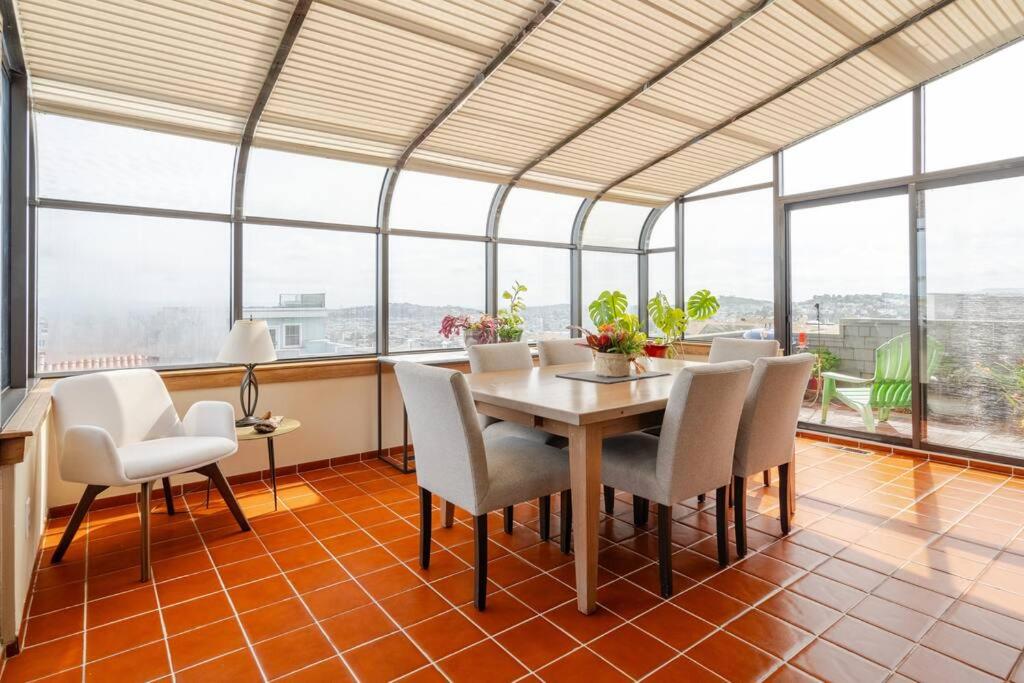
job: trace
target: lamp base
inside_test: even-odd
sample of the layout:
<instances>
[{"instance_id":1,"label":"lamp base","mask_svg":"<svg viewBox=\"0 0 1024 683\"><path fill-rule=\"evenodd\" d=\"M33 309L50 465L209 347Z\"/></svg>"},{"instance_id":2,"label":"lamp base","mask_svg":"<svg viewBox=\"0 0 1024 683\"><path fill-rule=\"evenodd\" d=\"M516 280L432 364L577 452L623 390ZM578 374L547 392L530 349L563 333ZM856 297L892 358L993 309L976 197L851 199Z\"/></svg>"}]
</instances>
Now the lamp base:
<instances>
[{"instance_id":1,"label":"lamp base","mask_svg":"<svg viewBox=\"0 0 1024 683\"><path fill-rule=\"evenodd\" d=\"M260 419L254 416L248 416L239 419L235 421L235 427L246 427L251 426L261 421Z\"/></svg>"}]
</instances>

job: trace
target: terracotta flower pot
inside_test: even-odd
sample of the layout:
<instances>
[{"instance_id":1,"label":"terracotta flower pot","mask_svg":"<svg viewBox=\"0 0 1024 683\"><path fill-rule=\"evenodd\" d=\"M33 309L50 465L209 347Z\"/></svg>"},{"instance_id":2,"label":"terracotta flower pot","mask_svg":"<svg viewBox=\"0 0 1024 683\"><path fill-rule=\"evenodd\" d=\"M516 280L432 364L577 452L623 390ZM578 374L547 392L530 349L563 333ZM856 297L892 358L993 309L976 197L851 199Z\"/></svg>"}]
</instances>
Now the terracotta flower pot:
<instances>
[{"instance_id":1,"label":"terracotta flower pot","mask_svg":"<svg viewBox=\"0 0 1024 683\"><path fill-rule=\"evenodd\" d=\"M594 366L597 375L607 377L624 377L630 375L630 358L624 354L616 353L612 353L594 352Z\"/></svg>"},{"instance_id":2,"label":"terracotta flower pot","mask_svg":"<svg viewBox=\"0 0 1024 683\"><path fill-rule=\"evenodd\" d=\"M655 358L664 358L668 356L669 349L669 345L658 344L654 343L646 343L645 350L647 356Z\"/></svg>"}]
</instances>

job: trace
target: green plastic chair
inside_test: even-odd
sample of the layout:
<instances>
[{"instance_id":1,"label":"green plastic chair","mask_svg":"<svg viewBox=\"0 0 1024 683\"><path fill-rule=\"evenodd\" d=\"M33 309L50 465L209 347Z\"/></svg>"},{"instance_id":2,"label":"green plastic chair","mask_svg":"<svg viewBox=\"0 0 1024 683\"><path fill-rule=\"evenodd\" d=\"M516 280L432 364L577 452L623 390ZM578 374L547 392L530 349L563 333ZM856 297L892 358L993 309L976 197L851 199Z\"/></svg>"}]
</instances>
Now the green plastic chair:
<instances>
[{"instance_id":1,"label":"green plastic chair","mask_svg":"<svg viewBox=\"0 0 1024 683\"><path fill-rule=\"evenodd\" d=\"M875 369L873 378L860 378L836 372L823 372L824 385L822 395L821 424L826 422L830 403L834 397L860 413L867 431L875 433L876 420L874 410L878 410L878 421L883 422L888 420L892 409L909 407L912 401L910 333L905 333L886 342L875 350ZM927 345L928 352L927 373L928 378L933 374L943 354L942 345L929 338ZM858 385L850 387L837 386L837 382Z\"/></svg>"}]
</instances>

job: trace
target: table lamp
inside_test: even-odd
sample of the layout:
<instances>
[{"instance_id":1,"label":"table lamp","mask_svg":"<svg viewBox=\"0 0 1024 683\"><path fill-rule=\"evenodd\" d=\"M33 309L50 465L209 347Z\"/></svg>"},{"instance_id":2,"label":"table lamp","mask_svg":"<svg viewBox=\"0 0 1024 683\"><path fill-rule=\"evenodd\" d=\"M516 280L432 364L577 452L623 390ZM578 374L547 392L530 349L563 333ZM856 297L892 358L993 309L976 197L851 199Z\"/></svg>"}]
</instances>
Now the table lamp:
<instances>
[{"instance_id":1,"label":"table lamp","mask_svg":"<svg viewBox=\"0 0 1024 683\"><path fill-rule=\"evenodd\" d=\"M254 415L257 406L259 390L254 370L256 364L276 361L276 354L266 321L248 319L235 322L217 358L218 362L242 365L247 368L240 387L240 403L244 416L235 422L238 427L251 425L259 421Z\"/></svg>"}]
</instances>

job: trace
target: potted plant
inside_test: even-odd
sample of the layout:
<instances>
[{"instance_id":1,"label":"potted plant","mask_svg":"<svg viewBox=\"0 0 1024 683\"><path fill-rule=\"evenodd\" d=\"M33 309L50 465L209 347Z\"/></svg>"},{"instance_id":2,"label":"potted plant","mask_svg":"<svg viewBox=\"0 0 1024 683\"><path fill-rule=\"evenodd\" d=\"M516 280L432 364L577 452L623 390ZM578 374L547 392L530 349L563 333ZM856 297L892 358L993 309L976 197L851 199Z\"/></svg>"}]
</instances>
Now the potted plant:
<instances>
[{"instance_id":1,"label":"potted plant","mask_svg":"<svg viewBox=\"0 0 1024 683\"><path fill-rule=\"evenodd\" d=\"M600 294L598 298L590 304L588 309L592 320L597 326L597 333L582 328L578 328L583 334L584 344L593 350L595 361L595 371L599 376L622 377L629 375L631 366L636 367L638 372L643 372L644 368L637 360L644 355L646 339L636 315L626 313L628 306L627 296L618 291L611 292L606 290Z\"/></svg>"},{"instance_id":2,"label":"potted plant","mask_svg":"<svg viewBox=\"0 0 1024 683\"><path fill-rule=\"evenodd\" d=\"M808 384L808 389L812 391L817 391L821 384L821 376L824 372L828 372L837 368L841 360L826 347L817 347L808 351L816 357L816 358Z\"/></svg>"},{"instance_id":3,"label":"potted plant","mask_svg":"<svg viewBox=\"0 0 1024 683\"><path fill-rule=\"evenodd\" d=\"M691 321L704 321L710 319L720 308L719 300L706 289L695 292L687 301L686 310L671 306L667 296L660 291L648 302L648 313L650 321L663 335L647 343L646 354L652 357L674 357L676 353L675 345L681 340Z\"/></svg>"},{"instance_id":4,"label":"potted plant","mask_svg":"<svg viewBox=\"0 0 1024 683\"><path fill-rule=\"evenodd\" d=\"M485 314L476 319L466 315L447 315L442 319L439 334L448 339L457 334L462 334L466 348L479 343L494 343L498 338L498 321L494 317Z\"/></svg>"},{"instance_id":5,"label":"potted plant","mask_svg":"<svg viewBox=\"0 0 1024 683\"><path fill-rule=\"evenodd\" d=\"M507 290L502 293L502 299L508 302L507 308L498 309L498 337L501 342L516 342L521 341L524 324L523 310L527 307L521 295L527 291L527 287L516 280L511 290Z\"/></svg>"}]
</instances>

